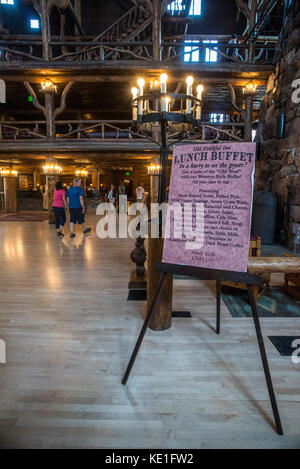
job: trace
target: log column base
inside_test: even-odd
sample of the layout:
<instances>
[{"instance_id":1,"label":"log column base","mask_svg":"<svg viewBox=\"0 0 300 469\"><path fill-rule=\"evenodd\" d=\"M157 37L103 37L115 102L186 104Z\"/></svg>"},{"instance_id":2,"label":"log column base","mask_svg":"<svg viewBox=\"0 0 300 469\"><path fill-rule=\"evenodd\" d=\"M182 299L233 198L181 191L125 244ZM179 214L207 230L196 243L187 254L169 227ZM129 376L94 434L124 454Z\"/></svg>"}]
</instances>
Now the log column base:
<instances>
[{"instance_id":1,"label":"log column base","mask_svg":"<svg viewBox=\"0 0 300 469\"><path fill-rule=\"evenodd\" d=\"M173 283L173 279L172 275L168 275L155 307L149 326L149 328L155 331L161 331L169 329L172 325L172 303ZM156 291L161 275L161 273L156 271L154 266L156 262L161 262L163 247L163 239L152 239L150 238L148 242L148 261L147 294L147 311L148 311L151 303ZM146 316L146 311L144 316Z\"/></svg>"}]
</instances>

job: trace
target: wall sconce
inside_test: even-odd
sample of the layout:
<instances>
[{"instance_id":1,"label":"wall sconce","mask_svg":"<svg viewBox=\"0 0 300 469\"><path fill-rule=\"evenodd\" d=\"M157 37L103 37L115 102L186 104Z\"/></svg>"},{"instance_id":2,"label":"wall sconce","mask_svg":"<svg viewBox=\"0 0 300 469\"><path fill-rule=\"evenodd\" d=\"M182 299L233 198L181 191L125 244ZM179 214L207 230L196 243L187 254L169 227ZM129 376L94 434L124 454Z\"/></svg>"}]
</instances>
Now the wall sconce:
<instances>
[{"instance_id":1,"label":"wall sconce","mask_svg":"<svg viewBox=\"0 0 300 469\"><path fill-rule=\"evenodd\" d=\"M49 175L54 175L61 174L63 168L58 165L49 164L44 166L43 165L44 174Z\"/></svg>"},{"instance_id":2,"label":"wall sconce","mask_svg":"<svg viewBox=\"0 0 300 469\"><path fill-rule=\"evenodd\" d=\"M45 94L47 92L52 93L56 93L57 91L57 85L54 84L50 79L46 79L45 81L41 83L41 92L42 90Z\"/></svg>"},{"instance_id":3,"label":"wall sconce","mask_svg":"<svg viewBox=\"0 0 300 469\"><path fill-rule=\"evenodd\" d=\"M77 169L75 173L76 177L84 177L84 178L88 177L88 171L83 169L79 169L78 171Z\"/></svg>"},{"instance_id":4,"label":"wall sconce","mask_svg":"<svg viewBox=\"0 0 300 469\"><path fill-rule=\"evenodd\" d=\"M3 177L18 177L18 173L17 171L10 168L0 168L0 176Z\"/></svg>"},{"instance_id":5,"label":"wall sconce","mask_svg":"<svg viewBox=\"0 0 300 469\"><path fill-rule=\"evenodd\" d=\"M148 168L148 175L155 176L159 176L160 174L160 165L149 165Z\"/></svg>"},{"instance_id":6,"label":"wall sconce","mask_svg":"<svg viewBox=\"0 0 300 469\"><path fill-rule=\"evenodd\" d=\"M255 83L251 82L250 82L246 84L244 88L243 86L243 95L246 96L254 96L256 92L257 88L257 85Z\"/></svg>"}]
</instances>

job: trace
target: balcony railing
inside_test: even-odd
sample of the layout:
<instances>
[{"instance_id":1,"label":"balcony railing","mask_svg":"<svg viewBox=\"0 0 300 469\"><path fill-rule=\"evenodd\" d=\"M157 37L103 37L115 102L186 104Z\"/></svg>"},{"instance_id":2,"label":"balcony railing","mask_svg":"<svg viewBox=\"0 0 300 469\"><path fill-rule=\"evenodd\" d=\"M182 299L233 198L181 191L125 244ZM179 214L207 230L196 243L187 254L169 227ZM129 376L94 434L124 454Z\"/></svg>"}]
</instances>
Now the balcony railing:
<instances>
[{"instance_id":1,"label":"balcony railing","mask_svg":"<svg viewBox=\"0 0 300 469\"><path fill-rule=\"evenodd\" d=\"M121 60L125 61L138 60L143 63L152 61L152 41L103 41L99 42L89 41L57 41L50 42L51 57L50 62L92 62L115 61ZM216 53L218 62L247 62L248 43L241 42L234 44L228 43L228 38L220 37L217 44L204 43L205 36L191 36L190 43L181 39L168 40L161 43L161 53L162 61L167 61L171 63L183 62L189 53L192 59L192 52L197 53L198 60L190 62L207 63L207 57L206 51L211 50ZM43 62L43 46L40 40L11 40L0 40L0 62ZM275 49L274 39L265 38L256 42L254 63L260 63L271 64L273 60ZM191 47L188 53L186 47Z\"/></svg>"},{"instance_id":2,"label":"balcony railing","mask_svg":"<svg viewBox=\"0 0 300 469\"><path fill-rule=\"evenodd\" d=\"M150 128L145 127L142 131L132 131L131 126L132 121L128 120L60 120L55 122L55 138L50 140L58 142L63 140L69 142L88 141L92 140L97 141L119 141L147 140ZM46 128L46 122L42 120L38 121L0 121L0 149L1 147L1 142L19 142L21 146L23 141L47 141ZM244 132L244 122L213 122L205 121L202 125L189 131L186 135L186 139L194 141L199 140L204 141L223 140L221 141L232 140L242 141ZM178 129L170 132L170 141L178 139Z\"/></svg>"}]
</instances>

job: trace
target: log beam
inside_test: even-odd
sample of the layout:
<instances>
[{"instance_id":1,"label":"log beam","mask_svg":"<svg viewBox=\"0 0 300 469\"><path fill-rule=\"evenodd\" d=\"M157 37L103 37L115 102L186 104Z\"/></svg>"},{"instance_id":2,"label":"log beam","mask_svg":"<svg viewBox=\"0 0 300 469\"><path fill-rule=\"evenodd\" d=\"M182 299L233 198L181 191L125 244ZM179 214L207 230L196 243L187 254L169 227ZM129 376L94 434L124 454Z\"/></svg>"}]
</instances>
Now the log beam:
<instances>
[{"instance_id":1,"label":"log beam","mask_svg":"<svg viewBox=\"0 0 300 469\"><path fill-rule=\"evenodd\" d=\"M274 273L300 273L300 257L250 257L248 263L248 272L253 274Z\"/></svg>"}]
</instances>

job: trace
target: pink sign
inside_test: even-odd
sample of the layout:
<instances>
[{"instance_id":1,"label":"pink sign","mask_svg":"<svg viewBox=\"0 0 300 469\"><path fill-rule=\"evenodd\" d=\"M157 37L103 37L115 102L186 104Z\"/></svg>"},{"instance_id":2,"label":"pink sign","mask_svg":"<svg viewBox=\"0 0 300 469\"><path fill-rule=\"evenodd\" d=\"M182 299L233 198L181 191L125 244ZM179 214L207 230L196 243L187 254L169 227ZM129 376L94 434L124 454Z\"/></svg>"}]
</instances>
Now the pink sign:
<instances>
[{"instance_id":1,"label":"pink sign","mask_svg":"<svg viewBox=\"0 0 300 469\"><path fill-rule=\"evenodd\" d=\"M163 262L175 264L181 264L223 270L246 272L248 263L254 168L256 147L256 143L229 143L189 145L176 146L173 153L172 169L169 196L169 202L163 254Z\"/></svg>"}]
</instances>

